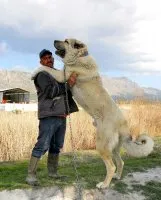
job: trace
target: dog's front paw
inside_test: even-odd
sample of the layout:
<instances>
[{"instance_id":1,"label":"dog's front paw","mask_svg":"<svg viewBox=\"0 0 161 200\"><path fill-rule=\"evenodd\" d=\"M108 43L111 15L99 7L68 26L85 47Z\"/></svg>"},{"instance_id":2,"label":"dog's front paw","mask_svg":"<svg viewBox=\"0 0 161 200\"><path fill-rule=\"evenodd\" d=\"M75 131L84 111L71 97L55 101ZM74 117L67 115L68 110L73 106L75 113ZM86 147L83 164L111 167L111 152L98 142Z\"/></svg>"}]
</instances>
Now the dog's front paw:
<instances>
[{"instance_id":1,"label":"dog's front paw","mask_svg":"<svg viewBox=\"0 0 161 200\"><path fill-rule=\"evenodd\" d=\"M96 187L100 189L108 188L109 186L110 185L103 183L105 182L101 182L97 184Z\"/></svg>"}]
</instances>

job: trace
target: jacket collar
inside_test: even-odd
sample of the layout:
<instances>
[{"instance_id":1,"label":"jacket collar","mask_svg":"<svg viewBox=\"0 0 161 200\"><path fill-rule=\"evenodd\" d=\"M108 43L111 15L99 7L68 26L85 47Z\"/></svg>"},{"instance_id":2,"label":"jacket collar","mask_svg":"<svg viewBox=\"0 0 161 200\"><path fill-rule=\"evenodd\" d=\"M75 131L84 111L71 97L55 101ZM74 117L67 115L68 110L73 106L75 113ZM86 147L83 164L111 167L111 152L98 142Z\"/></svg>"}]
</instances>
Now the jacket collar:
<instances>
[{"instance_id":1,"label":"jacket collar","mask_svg":"<svg viewBox=\"0 0 161 200\"><path fill-rule=\"evenodd\" d=\"M59 71L53 68L48 67L40 64L40 66L33 72L31 76L31 80L34 80L38 73L43 72L41 71L45 71L52 75L54 78L54 72L52 71L56 71L54 70Z\"/></svg>"}]
</instances>

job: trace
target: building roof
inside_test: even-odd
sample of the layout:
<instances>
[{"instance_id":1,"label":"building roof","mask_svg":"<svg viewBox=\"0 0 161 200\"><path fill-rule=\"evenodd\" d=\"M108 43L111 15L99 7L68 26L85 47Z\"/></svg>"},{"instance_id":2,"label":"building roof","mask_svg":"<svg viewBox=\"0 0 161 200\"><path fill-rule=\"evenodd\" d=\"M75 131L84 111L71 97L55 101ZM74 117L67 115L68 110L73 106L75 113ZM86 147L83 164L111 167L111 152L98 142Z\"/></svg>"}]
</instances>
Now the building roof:
<instances>
[{"instance_id":1,"label":"building roof","mask_svg":"<svg viewBox=\"0 0 161 200\"><path fill-rule=\"evenodd\" d=\"M7 92L16 93L29 93L29 91L19 88L7 88L3 89L0 89L0 92L6 92L9 93Z\"/></svg>"}]
</instances>

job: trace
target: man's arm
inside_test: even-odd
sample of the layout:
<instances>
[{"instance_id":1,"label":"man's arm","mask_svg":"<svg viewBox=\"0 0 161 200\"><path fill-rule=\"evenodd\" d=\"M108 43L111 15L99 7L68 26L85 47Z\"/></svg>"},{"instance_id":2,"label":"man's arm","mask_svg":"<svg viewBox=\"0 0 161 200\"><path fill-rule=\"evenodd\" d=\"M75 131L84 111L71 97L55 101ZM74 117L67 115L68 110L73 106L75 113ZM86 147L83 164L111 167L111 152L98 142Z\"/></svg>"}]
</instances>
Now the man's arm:
<instances>
[{"instance_id":1,"label":"man's arm","mask_svg":"<svg viewBox=\"0 0 161 200\"><path fill-rule=\"evenodd\" d=\"M65 84L63 83L59 83L55 80L53 85L52 81L49 76L43 73L39 73L36 79L36 82L40 88L43 92L44 93L46 93L48 98L53 98L57 96L59 96L63 94L65 94ZM69 86L66 88L69 89Z\"/></svg>"}]
</instances>

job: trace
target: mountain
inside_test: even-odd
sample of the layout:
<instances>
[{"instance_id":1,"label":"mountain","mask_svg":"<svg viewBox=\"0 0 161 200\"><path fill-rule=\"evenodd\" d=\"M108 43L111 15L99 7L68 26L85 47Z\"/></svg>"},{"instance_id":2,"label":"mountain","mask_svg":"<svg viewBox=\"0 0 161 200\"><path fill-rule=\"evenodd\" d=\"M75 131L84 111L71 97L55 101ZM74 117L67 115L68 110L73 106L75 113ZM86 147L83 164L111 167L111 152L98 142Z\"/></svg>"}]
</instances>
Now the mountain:
<instances>
[{"instance_id":1,"label":"mountain","mask_svg":"<svg viewBox=\"0 0 161 200\"><path fill-rule=\"evenodd\" d=\"M153 88L146 88L141 87L136 83L125 77L113 78L108 77L106 76L102 76L102 81L104 86L109 93L115 100L118 99L132 99L140 97L142 98L146 98L152 100L161 100L161 90L160 90ZM31 81L31 73L27 72L18 71L14 71L0 70L0 89L13 88L17 87L25 90L30 91L30 97L31 101L35 101L37 100L35 87L33 81Z\"/></svg>"},{"instance_id":2,"label":"mountain","mask_svg":"<svg viewBox=\"0 0 161 200\"><path fill-rule=\"evenodd\" d=\"M14 71L0 70L0 89L7 88L12 88L17 87L27 90L31 92L35 92L35 88L33 82L31 80L31 73L28 72Z\"/></svg>"},{"instance_id":3,"label":"mountain","mask_svg":"<svg viewBox=\"0 0 161 200\"><path fill-rule=\"evenodd\" d=\"M110 78L106 76L102 76L102 78L103 84L106 89L109 93L114 99L133 99L137 97L143 97L144 95L144 89L142 88L136 83L125 77L114 78Z\"/></svg>"},{"instance_id":4,"label":"mountain","mask_svg":"<svg viewBox=\"0 0 161 200\"><path fill-rule=\"evenodd\" d=\"M16 71L0 70L0 89L18 88L20 88L26 90L30 92L30 97L31 101L37 101L36 92L35 87L33 81L31 81L31 73L28 72Z\"/></svg>"},{"instance_id":5,"label":"mountain","mask_svg":"<svg viewBox=\"0 0 161 200\"><path fill-rule=\"evenodd\" d=\"M161 90L153 88L148 87L150 88L145 88L144 86L143 90L144 88L144 94L145 98L152 100L161 100Z\"/></svg>"}]
</instances>

